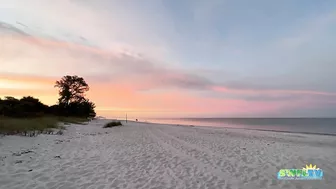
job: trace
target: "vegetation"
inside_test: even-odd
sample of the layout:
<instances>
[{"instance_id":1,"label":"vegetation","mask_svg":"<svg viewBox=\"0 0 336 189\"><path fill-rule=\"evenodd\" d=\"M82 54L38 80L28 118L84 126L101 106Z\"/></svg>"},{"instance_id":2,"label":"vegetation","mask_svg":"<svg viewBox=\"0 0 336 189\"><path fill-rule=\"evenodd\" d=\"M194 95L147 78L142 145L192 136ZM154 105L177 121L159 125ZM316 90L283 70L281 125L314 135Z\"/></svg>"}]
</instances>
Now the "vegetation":
<instances>
[{"instance_id":1,"label":"vegetation","mask_svg":"<svg viewBox=\"0 0 336 189\"><path fill-rule=\"evenodd\" d=\"M85 122L89 121L90 119L83 117L69 117L59 116L61 117L57 117L57 120L63 123L68 124L66 123L73 124L83 124Z\"/></svg>"},{"instance_id":2,"label":"vegetation","mask_svg":"<svg viewBox=\"0 0 336 189\"><path fill-rule=\"evenodd\" d=\"M95 104L88 99L85 98L85 92L89 91L89 87L83 78L76 76L64 76L61 80L57 81L55 87L59 87L59 94L60 98L58 100L58 106L53 107L54 114L59 115L67 116L84 117L95 117L96 115L94 110Z\"/></svg>"},{"instance_id":3,"label":"vegetation","mask_svg":"<svg viewBox=\"0 0 336 189\"><path fill-rule=\"evenodd\" d=\"M110 122L106 124L105 124L103 128L109 128L118 126L122 126L122 123L119 121L112 121Z\"/></svg>"},{"instance_id":4,"label":"vegetation","mask_svg":"<svg viewBox=\"0 0 336 189\"><path fill-rule=\"evenodd\" d=\"M67 117L45 116L40 116L42 117L22 118L2 117L0 123L0 134L7 135L16 135L31 136L35 136L42 133L49 134L61 134L64 127L62 124L58 124L61 122L65 124L72 123L82 123L88 120L85 119L72 117Z\"/></svg>"},{"instance_id":5,"label":"vegetation","mask_svg":"<svg viewBox=\"0 0 336 189\"><path fill-rule=\"evenodd\" d=\"M18 99L8 96L3 99L0 98L0 134L21 134L30 136L34 133L40 133L44 132L51 133L53 129L63 129L59 126L58 122L69 123L83 123L96 116L94 109L96 105L88 99L85 98L85 92L89 91L89 87L83 78L76 76L64 76L61 80L57 81L55 87L59 88L59 96L58 103L55 105L49 106L42 103L39 99L29 96Z\"/></svg>"}]
</instances>

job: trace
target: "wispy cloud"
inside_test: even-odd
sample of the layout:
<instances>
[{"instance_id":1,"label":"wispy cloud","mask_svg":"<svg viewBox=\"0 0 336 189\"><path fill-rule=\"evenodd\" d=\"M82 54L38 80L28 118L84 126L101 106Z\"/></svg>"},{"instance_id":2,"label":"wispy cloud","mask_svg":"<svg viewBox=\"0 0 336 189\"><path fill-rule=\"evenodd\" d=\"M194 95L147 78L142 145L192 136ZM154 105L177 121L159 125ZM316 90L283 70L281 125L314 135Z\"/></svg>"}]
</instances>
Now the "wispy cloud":
<instances>
[{"instance_id":1,"label":"wispy cloud","mask_svg":"<svg viewBox=\"0 0 336 189\"><path fill-rule=\"evenodd\" d=\"M44 73L48 75L60 76L67 72L76 72L85 75L91 79L103 82L117 81L127 84L127 82L138 81L132 85L140 90L147 90L165 88L195 89L200 90L211 90L219 92L248 93L266 93L270 94L279 93L321 95L336 95L332 93L320 91L300 90L290 90L269 88L249 83L222 83L219 81L215 82L199 74L195 74L192 69L188 72L180 69L172 68L154 60L138 54L131 53L124 49L117 51L108 51L100 48L82 45L63 41L40 38L24 35L14 36L4 38L5 42L11 43L13 45L3 47L4 57L6 60L3 64L2 71L11 70L16 70L17 64L11 64L17 57L12 55L23 53L31 59L18 59L18 61L26 61L25 65L19 69L19 73L41 74L41 69L45 69ZM32 56L40 52L44 55ZM56 56L62 56L61 60L57 59ZM12 30L18 30L11 25ZM55 60L50 58L55 56ZM47 67L43 68L47 63ZM44 56L47 60L43 59Z\"/></svg>"},{"instance_id":2,"label":"wispy cloud","mask_svg":"<svg viewBox=\"0 0 336 189\"><path fill-rule=\"evenodd\" d=\"M57 98L52 84L64 74L74 74L82 76L88 81L91 87L89 97L95 101L100 109L148 111L192 112L196 114L231 115L269 115L282 114L302 108L320 107L318 111L333 103L336 96L336 89L334 84L336 67L334 54L331 47L336 47L331 35L335 25L335 15L332 7L322 12L316 12L310 15L302 10L298 11L306 17L297 19L297 7L290 2L278 3L280 8L294 6L288 13L295 20L290 23L290 17L276 10L268 3L261 6L260 2L252 5L258 12L233 1L186 1L179 5L172 1L148 1L139 3L138 1L69 1L65 0L53 1L32 0L24 5L18 0L0 0L0 96L7 95L31 94L43 96L44 100L53 104ZM317 16L310 22L306 21L313 15ZM264 14L268 14L274 21L270 21ZM270 29L263 26L270 24Z\"/></svg>"}]
</instances>

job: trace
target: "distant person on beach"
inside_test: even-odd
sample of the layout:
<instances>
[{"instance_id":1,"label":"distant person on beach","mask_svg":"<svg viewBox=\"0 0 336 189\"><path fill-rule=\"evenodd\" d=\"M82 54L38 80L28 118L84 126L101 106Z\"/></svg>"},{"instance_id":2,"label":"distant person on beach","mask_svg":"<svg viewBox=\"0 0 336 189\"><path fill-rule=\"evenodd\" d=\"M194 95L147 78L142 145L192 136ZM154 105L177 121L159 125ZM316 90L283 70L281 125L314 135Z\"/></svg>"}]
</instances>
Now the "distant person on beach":
<instances>
[{"instance_id":1,"label":"distant person on beach","mask_svg":"<svg viewBox=\"0 0 336 189\"><path fill-rule=\"evenodd\" d=\"M139 119L136 119L136 123L138 120Z\"/></svg>"}]
</instances>

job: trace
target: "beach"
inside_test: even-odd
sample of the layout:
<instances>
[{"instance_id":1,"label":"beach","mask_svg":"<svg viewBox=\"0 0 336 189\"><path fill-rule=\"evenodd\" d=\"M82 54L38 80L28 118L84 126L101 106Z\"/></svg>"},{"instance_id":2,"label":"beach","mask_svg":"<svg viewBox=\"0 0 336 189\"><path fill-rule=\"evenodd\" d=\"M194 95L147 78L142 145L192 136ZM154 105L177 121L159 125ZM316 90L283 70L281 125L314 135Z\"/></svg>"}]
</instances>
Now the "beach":
<instances>
[{"instance_id":1,"label":"beach","mask_svg":"<svg viewBox=\"0 0 336 189\"><path fill-rule=\"evenodd\" d=\"M111 189L206 189L280 189L284 188L293 189L336 189L336 137L310 134L290 133L224 128L185 126L135 122L129 121L120 127L108 128L102 128L109 120L100 119L91 121L85 125L72 124L68 126L62 135L48 135L42 134L36 137L6 136L0 138L0 189ZM306 164L313 164L324 171L324 180L306 181L293 181L277 180L277 172L281 169L304 168Z\"/></svg>"}]
</instances>

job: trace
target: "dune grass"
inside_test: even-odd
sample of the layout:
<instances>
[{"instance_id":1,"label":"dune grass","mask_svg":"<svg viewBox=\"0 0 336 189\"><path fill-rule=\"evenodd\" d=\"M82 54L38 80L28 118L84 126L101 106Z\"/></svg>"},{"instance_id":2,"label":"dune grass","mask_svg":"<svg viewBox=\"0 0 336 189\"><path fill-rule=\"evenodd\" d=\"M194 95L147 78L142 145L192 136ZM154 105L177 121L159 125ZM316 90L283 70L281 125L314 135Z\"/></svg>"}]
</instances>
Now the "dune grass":
<instances>
[{"instance_id":1,"label":"dune grass","mask_svg":"<svg viewBox=\"0 0 336 189\"><path fill-rule=\"evenodd\" d=\"M108 123L107 123L102 127L105 128L109 128L118 126L122 126L122 123L119 121L112 121Z\"/></svg>"},{"instance_id":2,"label":"dune grass","mask_svg":"<svg viewBox=\"0 0 336 189\"><path fill-rule=\"evenodd\" d=\"M65 128L62 123L74 123L79 124L87 121L89 120L84 118L68 117L45 116L41 117L31 118L16 118L4 117L0 117L0 134L5 135L14 135L35 136L41 133L49 133L49 134L53 133L58 130L59 131L65 129ZM56 132L59 133L63 133L61 132Z\"/></svg>"},{"instance_id":3,"label":"dune grass","mask_svg":"<svg viewBox=\"0 0 336 189\"><path fill-rule=\"evenodd\" d=\"M86 118L76 117L57 117L58 121L61 122L66 123L79 124L83 124L88 121L90 120Z\"/></svg>"}]
</instances>

